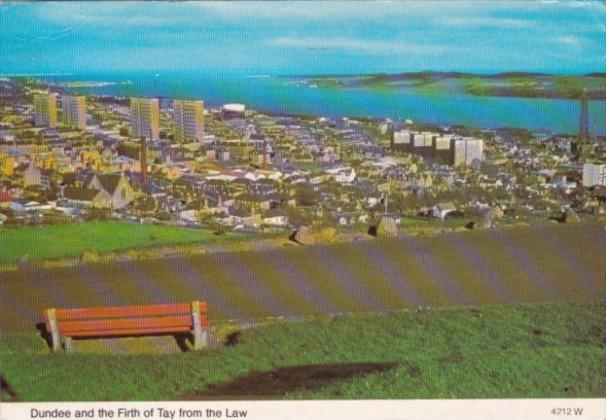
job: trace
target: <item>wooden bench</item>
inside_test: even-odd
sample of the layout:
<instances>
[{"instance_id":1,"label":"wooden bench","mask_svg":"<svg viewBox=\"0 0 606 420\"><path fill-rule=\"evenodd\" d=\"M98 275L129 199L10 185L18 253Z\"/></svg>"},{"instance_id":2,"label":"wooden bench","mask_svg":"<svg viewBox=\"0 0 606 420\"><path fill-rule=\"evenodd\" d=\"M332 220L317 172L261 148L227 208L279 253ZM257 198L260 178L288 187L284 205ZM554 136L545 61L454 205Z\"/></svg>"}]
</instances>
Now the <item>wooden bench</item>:
<instances>
[{"instance_id":1,"label":"wooden bench","mask_svg":"<svg viewBox=\"0 0 606 420\"><path fill-rule=\"evenodd\" d=\"M208 322L206 314L206 302L196 301L189 303L145 305L132 306L61 309L51 308L43 312L47 331L50 334L53 352L59 350L62 344L67 352L73 351L72 338L112 337L125 336L157 335L187 333L192 334L194 350L199 350L207 345L208 335Z\"/></svg>"}]
</instances>

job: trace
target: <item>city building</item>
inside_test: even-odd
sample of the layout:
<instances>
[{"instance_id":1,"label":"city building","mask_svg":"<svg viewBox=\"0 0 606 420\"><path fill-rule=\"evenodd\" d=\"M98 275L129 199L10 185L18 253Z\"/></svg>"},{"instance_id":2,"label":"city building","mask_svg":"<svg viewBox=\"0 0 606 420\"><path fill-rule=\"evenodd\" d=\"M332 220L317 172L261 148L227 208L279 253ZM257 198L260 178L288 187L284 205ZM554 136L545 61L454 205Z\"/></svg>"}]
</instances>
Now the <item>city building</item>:
<instances>
[{"instance_id":1,"label":"city building","mask_svg":"<svg viewBox=\"0 0 606 420\"><path fill-rule=\"evenodd\" d=\"M174 128L174 133L175 141L179 142L202 141L204 137L204 101L175 100L173 104L175 125Z\"/></svg>"},{"instance_id":2,"label":"city building","mask_svg":"<svg viewBox=\"0 0 606 420\"><path fill-rule=\"evenodd\" d=\"M394 131L393 135L392 150L404 151L405 152L410 152L411 148L411 141L412 135L411 131L407 130L402 130L398 131Z\"/></svg>"},{"instance_id":3,"label":"city building","mask_svg":"<svg viewBox=\"0 0 606 420\"><path fill-rule=\"evenodd\" d=\"M484 160L483 147L483 140L470 138L461 138L451 140L451 149L452 157L451 164L457 167L462 165L467 166L481 162Z\"/></svg>"},{"instance_id":4,"label":"city building","mask_svg":"<svg viewBox=\"0 0 606 420\"><path fill-rule=\"evenodd\" d=\"M233 103L234 104L226 104L222 106L221 111L221 116L223 120L232 119L240 119L245 117L245 105L241 104L237 104Z\"/></svg>"},{"instance_id":5,"label":"city building","mask_svg":"<svg viewBox=\"0 0 606 420\"><path fill-rule=\"evenodd\" d=\"M145 137L151 140L159 140L159 103L158 99L152 98L131 98L130 109L130 121L134 136L139 137Z\"/></svg>"},{"instance_id":6,"label":"city building","mask_svg":"<svg viewBox=\"0 0 606 420\"><path fill-rule=\"evenodd\" d=\"M424 158L428 158L432 157L433 153L433 140L435 136L436 138L436 133L423 132L421 133L412 133L412 153L416 155L421 156Z\"/></svg>"},{"instance_id":7,"label":"city building","mask_svg":"<svg viewBox=\"0 0 606 420\"><path fill-rule=\"evenodd\" d=\"M86 98L83 96L64 96L62 99L63 116L65 125L82 129L86 128Z\"/></svg>"},{"instance_id":8,"label":"city building","mask_svg":"<svg viewBox=\"0 0 606 420\"><path fill-rule=\"evenodd\" d=\"M584 187L601 186L606 186L606 163L585 163L583 166L582 182Z\"/></svg>"},{"instance_id":9,"label":"city building","mask_svg":"<svg viewBox=\"0 0 606 420\"><path fill-rule=\"evenodd\" d=\"M433 160L437 163L444 164L449 164L451 159L451 146L453 137L448 135L433 136L432 146L433 152L432 156Z\"/></svg>"},{"instance_id":10,"label":"city building","mask_svg":"<svg viewBox=\"0 0 606 420\"><path fill-rule=\"evenodd\" d=\"M48 94L40 93L34 95L34 120L36 126L55 128L57 125L57 94Z\"/></svg>"}]
</instances>

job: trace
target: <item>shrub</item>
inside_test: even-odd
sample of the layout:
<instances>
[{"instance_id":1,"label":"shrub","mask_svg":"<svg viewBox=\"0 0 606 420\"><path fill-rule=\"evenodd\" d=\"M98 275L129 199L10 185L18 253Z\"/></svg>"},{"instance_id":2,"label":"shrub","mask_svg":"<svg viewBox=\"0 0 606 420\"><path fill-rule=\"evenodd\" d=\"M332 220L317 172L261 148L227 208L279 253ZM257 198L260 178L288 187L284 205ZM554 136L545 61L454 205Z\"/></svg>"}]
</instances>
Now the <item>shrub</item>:
<instances>
[{"instance_id":1,"label":"shrub","mask_svg":"<svg viewBox=\"0 0 606 420\"><path fill-rule=\"evenodd\" d=\"M80 259L82 263L93 263L98 262L100 258L97 252L93 250L87 250L82 253L82 254Z\"/></svg>"}]
</instances>

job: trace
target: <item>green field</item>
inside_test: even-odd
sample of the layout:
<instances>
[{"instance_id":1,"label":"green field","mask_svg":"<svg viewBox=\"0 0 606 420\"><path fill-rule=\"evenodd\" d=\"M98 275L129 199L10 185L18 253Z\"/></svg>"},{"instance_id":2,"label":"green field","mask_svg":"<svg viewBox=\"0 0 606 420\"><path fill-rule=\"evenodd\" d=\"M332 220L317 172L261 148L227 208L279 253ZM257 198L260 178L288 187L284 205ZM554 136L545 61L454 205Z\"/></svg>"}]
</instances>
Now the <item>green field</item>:
<instances>
[{"instance_id":1,"label":"green field","mask_svg":"<svg viewBox=\"0 0 606 420\"><path fill-rule=\"evenodd\" d=\"M89 222L31 227L0 229L0 263L15 262L26 256L32 260L48 259L63 257L78 257L85 251L93 251L99 253L128 250L134 248L193 243L200 242L215 241L222 238L215 235L211 231L197 230L167 226L106 221Z\"/></svg>"},{"instance_id":2,"label":"green field","mask_svg":"<svg viewBox=\"0 0 606 420\"><path fill-rule=\"evenodd\" d=\"M242 331L237 344L201 352L127 355L100 353L50 354L42 339L33 334L5 334L0 337L0 363L3 377L16 396L5 394L5 398L32 401L155 400L246 398L332 398L339 399L366 398L574 398L602 397L606 391L606 332L603 321L606 315L606 302L514 305L487 305L469 309L416 310L380 315L349 315L334 317L320 317L301 323L280 323Z\"/></svg>"}]
</instances>

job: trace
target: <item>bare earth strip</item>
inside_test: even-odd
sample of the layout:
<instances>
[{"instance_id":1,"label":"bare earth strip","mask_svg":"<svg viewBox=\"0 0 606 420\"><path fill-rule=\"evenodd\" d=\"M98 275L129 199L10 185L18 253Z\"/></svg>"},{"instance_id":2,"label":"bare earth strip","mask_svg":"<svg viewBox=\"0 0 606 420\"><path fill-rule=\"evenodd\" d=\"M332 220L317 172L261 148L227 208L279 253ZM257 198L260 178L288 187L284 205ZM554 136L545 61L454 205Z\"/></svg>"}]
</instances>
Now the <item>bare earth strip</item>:
<instances>
[{"instance_id":1,"label":"bare earth strip","mask_svg":"<svg viewBox=\"0 0 606 420\"><path fill-rule=\"evenodd\" d=\"M462 284L456 281L451 274L442 267L442 263L438 253L434 252L430 246L424 246L420 241L410 238L398 242L409 252L410 252L419 263L423 271L432 281L434 286L442 291L456 304L461 304L468 305L472 303L471 299L462 291Z\"/></svg>"},{"instance_id":2,"label":"bare earth strip","mask_svg":"<svg viewBox=\"0 0 606 420\"><path fill-rule=\"evenodd\" d=\"M602 224L579 224L513 228L501 230L461 232L420 239L411 237L319 246L303 246L293 249L216 254L184 258L83 265L74 268L34 269L0 273L0 332L33 332L45 308L162 303L203 299L209 302L211 320L231 319L250 320L258 317L311 315L350 311L394 310L420 306L434 307L491 303L566 301L584 301L604 299L606 290L606 232Z\"/></svg>"},{"instance_id":3,"label":"bare earth strip","mask_svg":"<svg viewBox=\"0 0 606 420\"><path fill-rule=\"evenodd\" d=\"M507 286L502 276L483 258L474 245L462 235L458 234L448 234L443 237L458 255L456 263L462 266L466 266L472 269L472 276L477 277L484 285L490 289L494 297L502 299L504 303L515 303L516 299L514 295Z\"/></svg>"},{"instance_id":4,"label":"bare earth strip","mask_svg":"<svg viewBox=\"0 0 606 420\"><path fill-rule=\"evenodd\" d=\"M284 253L272 250L261 255L267 262L272 264L274 269L278 270L279 277L288 280L290 284L305 300L309 305L308 311L311 312L317 311L325 313L335 313L341 311L331 302L315 287L313 283L309 281L304 272L298 269L295 265L291 263L284 257Z\"/></svg>"},{"instance_id":5,"label":"bare earth strip","mask_svg":"<svg viewBox=\"0 0 606 420\"><path fill-rule=\"evenodd\" d=\"M375 243L368 241L363 241L352 248L358 251L356 255L358 257L366 255L366 263L371 262L370 268L376 272L375 275L379 276L388 287L387 293L393 294L402 301L403 306L419 307L423 307L427 305L426 300L417 294L408 284L409 281L404 274L398 271L393 261L385 255Z\"/></svg>"}]
</instances>

